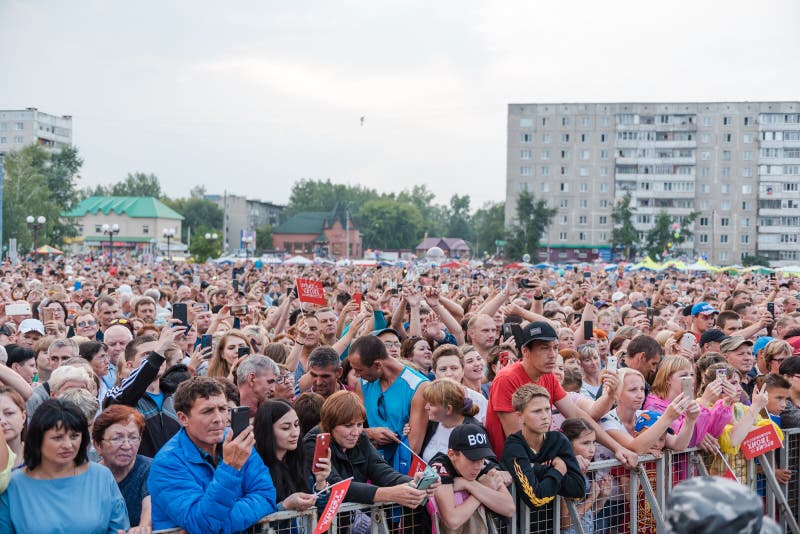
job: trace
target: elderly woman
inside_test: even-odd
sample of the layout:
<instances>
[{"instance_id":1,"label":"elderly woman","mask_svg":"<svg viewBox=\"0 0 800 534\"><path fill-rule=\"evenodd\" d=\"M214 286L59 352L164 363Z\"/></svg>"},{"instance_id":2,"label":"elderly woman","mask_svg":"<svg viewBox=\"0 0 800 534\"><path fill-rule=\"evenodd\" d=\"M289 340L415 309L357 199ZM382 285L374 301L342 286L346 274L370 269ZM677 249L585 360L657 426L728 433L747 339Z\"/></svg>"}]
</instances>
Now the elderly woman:
<instances>
[{"instance_id":1,"label":"elderly woman","mask_svg":"<svg viewBox=\"0 0 800 534\"><path fill-rule=\"evenodd\" d=\"M145 527L151 526L150 507L150 497L146 483L152 460L137 453L145 423L143 417L136 409L121 405L112 405L99 415L93 424L92 439L103 464L110 470L125 501L130 524Z\"/></svg>"},{"instance_id":2,"label":"elderly woman","mask_svg":"<svg viewBox=\"0 0 800 534\"><path fill-rule=\"evenodd\" d=\"M303 439L303 445L305 466L304 473L310 474L317 434L323 432L330 433L331 463L331 473L328 481L332 484L351 477L352 481L345 497L345 501L365 504L388 503L396 503L411 508L417 508L429 494L425 491L416 489L412 483L421 479L421 471L413 478L398 472L388 465L369 440L363 430L366 417L366 410L361 399L357 394L347 391L338 391L326 399L321 409L320 424L308 432Z\"/></svg>"},{"instance_id":3,"label":"elderly woman","mask_svg":"<svg viewBox=\"0 0 800 534\"><path fill-rule=\"evenodd\" d=\"M124 500L111 473L107 468L87 460L87 450L89 443L89 432L86 419L74 404L58 399L50 399L43 402L31 419L24 451L25 467L13 473L7 490L0 498L0 532L48 533L53 532L103 532L114 533L120 530L128 530L129 524Z\"/></svg>"},{"instance_id":4,"label":"elderly woman","mask_svg":"<svg viewBox=\"0 0 800 534\"><path fill-rule=\"evenodd\" d=\"M92 313L88 311L81 311L76 314L73 321L75 335L86 337L90 339L94 339L99 329L98 322Z\"/></svg>"}]
</instances>

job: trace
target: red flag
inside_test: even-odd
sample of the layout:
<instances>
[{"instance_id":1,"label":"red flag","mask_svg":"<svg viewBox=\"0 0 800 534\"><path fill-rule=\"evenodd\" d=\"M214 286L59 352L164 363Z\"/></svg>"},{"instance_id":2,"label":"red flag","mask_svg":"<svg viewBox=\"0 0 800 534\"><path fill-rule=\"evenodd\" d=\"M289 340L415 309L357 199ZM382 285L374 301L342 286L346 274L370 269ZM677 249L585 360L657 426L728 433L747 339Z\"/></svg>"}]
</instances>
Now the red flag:
<instances>
[{"instance_id":1,"label":"red flag","mask_svg":"<svg viewBox=\"0 0 800 534\"><path fill-rule=\"evenodd\" d=\"M416 473L424 471L427 467L427 464L417 455L412 452L412 458L408 472L408 476L413 477Z\"/></svg>"},{"instance_id":2,"label":"red flag","mask_svg":"<svg viewBox=\"0 0 800 534\"><path fill-rule=\"evenodd\" d=\"M721 475L722 478L726 478L738 483L739 481L735 474L731 469L731 468L726 466L726 470Z\"/></svg>"},{"instance_id":3,"label":"red flag","mask_svg":"<svg viewBox=\"0 0 800 534\"><path fill-rule=\"evenodd\" d=\"M322 281L298 278L296 281L298 292L298 296L300 301L324 306L326 303Z\"/></svg>"},{"instance_id":4,"label":"red flag","mask_svg":"<svg viewBox=\"0 0 800 534\"><path fill-rule=\"evenodd\" d=\"M344 499L352 480L352 477L337 483L330 487L330 493L328 502L321 514L313 534L321 534L328 531Z\"/></svg>"},{"instance_id":5,"label":"red flag","mask_svg":"<svg viewBox=\"0 0 800 534\"><path fill-rule=\"evenodd\" d=\"M756 428L747 434L741 445L741 451L746 459L750 460L769 451L781 448L782 444L776 431L774 425L771 423Z\"/></svg>"}]
</instances>

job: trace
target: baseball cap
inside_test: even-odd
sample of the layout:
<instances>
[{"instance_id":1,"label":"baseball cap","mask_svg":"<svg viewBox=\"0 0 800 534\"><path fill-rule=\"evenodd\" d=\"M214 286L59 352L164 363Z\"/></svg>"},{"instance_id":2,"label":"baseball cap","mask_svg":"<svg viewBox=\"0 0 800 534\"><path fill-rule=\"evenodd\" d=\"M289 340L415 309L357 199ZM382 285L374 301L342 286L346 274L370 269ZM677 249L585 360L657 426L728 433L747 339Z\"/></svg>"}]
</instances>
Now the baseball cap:
<instances>
[{"instance_id":1,"label":"baseball cap","mask_svg":"<svg viewBox=\"0 0 800 534\"><path fill-rule=\"evenodd\" d=\"M793 375L800 374L800 357L796 356L792 356L787 358L780 364L779 371L780 375Z\"/></svg>"},{"instance_id":2,"label":"baseball cap","mask_svg":"<svg viewBox=\"0 0 800 534\"><path fill-rule=\"evenodd\" d=\"M709 314L718 313L718 311L714 309L711 305L705 302L700 302L693 305L691 311L691 315L695 316L699 314Z\"/></svg>"},{"instance_id":3,"label":"baseball cap","mask_svg":"<svg viewBox=\"0 0 800 534\"><path fill-rule=\"evenodd\" d=\"M618 291L614 293L613 294L611 298L612 303L614 303L620 300L622 300L626 298L626 296L623 292L619 291Z\"/></svg>"},{"instance_id":4,"label":"baseball cap","mask_svg":"<svg viewBox=\"0 0 800 534\"><path fill-rule=\"evenodd\" d=\"M449 438L448 447L453 450L460 452L470 460L474 461L495 456L489 445L489 439L485 430L479 426L474 424L462 424L454 429Z\"/></svg>"},{"instance_id":5,"label":"baseball cap","mask_svg":"<svg viewBox=\"0 0 800 534\"><path fill-rule=\"evenodd\" d=\"M391 333L397 336L398 339L402 339L400 335L395 329L391 328L384 328L382 329L376 330L371 333L371 335L375 336L379 336L384 333Z\"/></svg>"},{"instance_id":6,"label":"baseball cap","mask_svg":"<svg viewBox=\"0 0 800 534\"><path fill-rule=\"evenodd\" d=\"M599 309L603 307L609 306L609 303L603 300L596 300L598 301L594 301L594 306Z\"/></svg>"},{"instance_id":7,"label":"baseball cap","mask_svg":"<svg viewBox=\"0 0 800 534\"><path fill-rule=\"evenodd\" d=\"M764 514L762 501L748 486L720 477L694 477L677 484L667 498L664 510L665 532L669 534L684 534L706 532L760 534L777 534L783 531L774 521Z\"/></svg>"},{"instance_id":8,"label":"baseball cap","mask_svg":"<svg viewBox=\"0 0 800 534\"><path fill-rule=\"evenodd\" d=\"M523 327L519 346L523 347L534 341L554 341L558 339L557 331L547 322L538 321L527 324Z\"/></svg>"},{"instance_id":9,"label":"baseball cap","mask_svg":"<svg viewBox=\"0 0 800 534\"><path fill-rule=\"evenodd\" d=\"M641 410L636 412L637 416L635 422L635 431L640 432L650 427L657 422L659 418L662 414L653 410ZM674 431L670 428L668 428L667 432L674 435Z\"/></svg>"},{"instance_id":10,"label":"baseball cap","mask_svg":"<svg viewBox=\"0 0 800 534\"><path fill-rule=\"evenodd\" d=\"M24 319L20 324L19 329L19 333L24 335L25 334L32 331L36 331L42 335L45 335L45 331L43 323L37 319Z\"/></svg>"},{"instance_id":11,"label":"baseball cap","mask_svg":"<svg viewBox=\"0 0 800 534\"><path fill-rule=\"evenodd\" d=\"M760 336L755 342L753 348L753 354L756 355L759 351L764 349L769 342L775 340L775 338L768 336Z\"/></svg>"},{"instance_id":12,"label":"baseball cap","mask_svg":"<svg viewBox=\"0 0 800 534\"><path fill-rule=\"evenodd\" d=\"M635 301L632 305L633 308L638 310L642 310L647 309L648 305L647 301L643 300L638 300L640 301Z\"/></svg>"},{"instance_id":13,"label":"baseball cap","mask_svg":"<svg viewBox=\"0 0 800 534\"><path fill-rule=\"evenodd\" d=\"M729 336L725 335L721 330L717 329L711 329L704 332L700 337L699 343L701 347L711 342L721 342L729 338Z\"/></svg>"},{"instance_id":14,"label":"baseball cap","mask_svg":"<svg viewBox=\"0 0 800 534\"><path fill-rule=\"evenodd\" d=\"M754 345L752 341L741 336L731 336L720 344L720 350L722 353L729 352L735 350L744 344Z\"/></svg>"},{"instance_id":15,"label":"baseball cap","mask_svg":"<svg viewBox=\"0 0 800 534\"><path fill-rule=\"evenodd\" d=\"M785 340L789 343L793 350L793 355L800 355L800 336L795 336L787 339Z\"/></svg>"}]
</instances>

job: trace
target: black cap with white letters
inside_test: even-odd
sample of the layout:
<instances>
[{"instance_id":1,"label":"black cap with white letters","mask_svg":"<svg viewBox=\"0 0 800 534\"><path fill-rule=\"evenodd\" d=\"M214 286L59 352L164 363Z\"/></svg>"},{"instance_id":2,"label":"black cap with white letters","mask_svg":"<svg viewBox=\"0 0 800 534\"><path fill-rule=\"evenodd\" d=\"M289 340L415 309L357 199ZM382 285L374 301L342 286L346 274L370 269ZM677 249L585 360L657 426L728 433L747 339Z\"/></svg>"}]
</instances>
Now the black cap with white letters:
<instances>
[{"instance_id":1,"label":"black cap with white letters","mask_svg":"<svg viewBox=\"0 0 800 534\"><path fill-rule=\"evenodd\" d=\"M474 424L462 424L454 429L449 438L448 447L454 451L458 451L465 455L468 459L474 461L495 456L489 445L489 439L485 430L479 426Z\"/></svg>"}]
</instances>

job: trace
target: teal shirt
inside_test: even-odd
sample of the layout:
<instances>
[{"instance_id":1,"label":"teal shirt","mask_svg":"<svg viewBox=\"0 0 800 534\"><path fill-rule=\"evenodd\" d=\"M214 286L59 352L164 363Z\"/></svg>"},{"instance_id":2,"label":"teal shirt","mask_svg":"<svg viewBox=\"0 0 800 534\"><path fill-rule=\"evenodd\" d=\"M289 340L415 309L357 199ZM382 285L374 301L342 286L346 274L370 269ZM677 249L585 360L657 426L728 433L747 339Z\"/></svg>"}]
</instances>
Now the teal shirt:
<instances>
[{"instance_id":1,"label":"teal shirt","mask_svg":"<svg viewBox=\"0 0 800 534\"><path fill-rule=\"evenodd\" d=\"M111 472L105 467L95 463L89 463L88 471L78 475L59 479L43 480L31 478L21 469L14 472L7 490L0 498L0 532L7 534L15 533L38 534L66 534L70 533L116 534L118 529L129 530L129 522L125 502Z\"/></svg>"}]
</instances>

